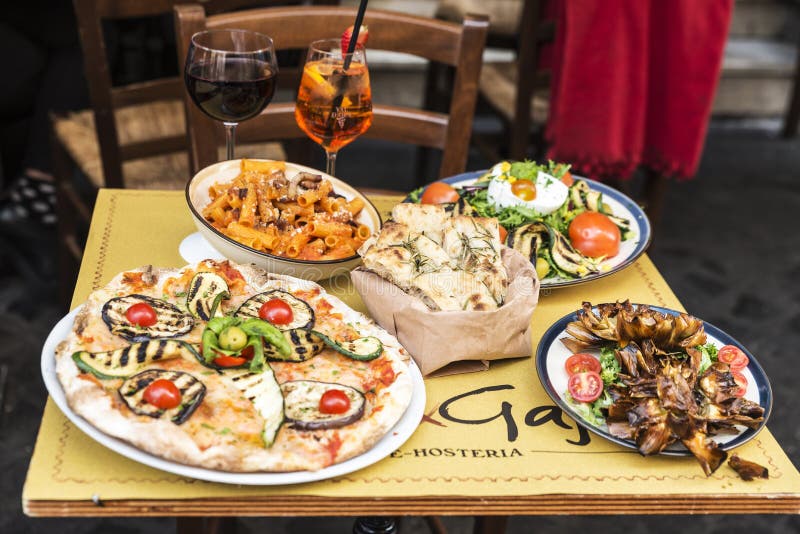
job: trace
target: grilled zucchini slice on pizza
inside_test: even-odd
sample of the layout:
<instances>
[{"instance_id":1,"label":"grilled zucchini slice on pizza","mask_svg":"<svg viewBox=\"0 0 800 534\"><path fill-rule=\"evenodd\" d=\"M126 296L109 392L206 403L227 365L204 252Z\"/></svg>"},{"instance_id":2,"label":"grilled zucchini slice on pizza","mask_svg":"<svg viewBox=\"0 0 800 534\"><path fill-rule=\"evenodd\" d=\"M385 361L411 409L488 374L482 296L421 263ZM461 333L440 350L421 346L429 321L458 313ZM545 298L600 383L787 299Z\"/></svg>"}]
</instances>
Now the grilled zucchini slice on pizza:
<instances>
[{"instance_id":1,"label":"grilled zucchini slice on pizza","mask_svg":"<svg viewBox=\"0 0 800 534\"><path fill-rule=\"evenodd\" d=\"M222 315L218 312L221 301L231 298L227 282L218 274L207 272L199 272L191 280L187 293L186 302L187 307L191 314L200 319L207 321L217 315Z\"/></svg>"},{"instance_id":2,"label":"grilled zucchini slice on pizza","mask_svg":"<svg viewBox=\"0 0 800 534\"><path fill-rule=\"evenodd\" d=\"M184 312L174 305L162 300L139 294L132 294L110 299L104 305L101 312L102 319L112 333L130 341L137 342L160 338L172 338L188 333L194 327L194 318L189 314ZM152 325L144 326L131 322L126 315L129 309L136 304L146 304L155 312L156 320Z\"/></svg>"},{"instance_id":3,"label":"grilled zucchini slice on pizza","mask_svg":"<svg viewBox=\"0 0 800 534\"><path fill-rule=\"evenodd\" d=\"M281 332L291 347L291 352L288 354L283 354L276 346L269 344L265 344L264 349L264 353L267 359L275 361L300 362L305 361L315 356L324 349L325 343L319 335L312 331L306 329L298 328L297 329L285 330Z\"/></svg>"},{"instance_id":4,"label":"grilled zucchini slice on pizza","mask_svg":"<svg viewBox=\"0 0 800 534\"><path fill-rule=\"evenodd\" d=\"M267 364L263 372L255 373L248 370L233 370L224 373L221 378L242 393L244 397L253 403L255 409L264 420L264 427L262 433L262 437L266 447L270 447L274 442L276 436L284 419L284 401L281 389L271 368Z\"/></svg>"},{"instance_id":5,"label":"grilled zucchini slice on pizza","mask_svg":"<svg viewBox=\"0 0 800 534\"><path fill-rule=\"evenodd\" d=\"M341 384L307 380L287 381L281 385L285 406L284 410L286 420L292 424L292 428L299 430L318 430L342 427L356 422L363 416L365 408L365 396L355 388ZM326 396L337 397L336 402L330 403Z\"/></svg>"},{"instance_id":6,"label":"grilled zucchini slice on pizza","mask_svg":"<svg viewBox=\"0 0 800 534\"><path fill-rule=\"evenodd\" d=\"M117 350L91 353L86 351L80 351L73 353L72 358L81 371L92 374L100 379L112 379L128 377L152 363L173 358L182 357L192 358L194 354L187 344L174 340L152 340L144 342L138 342Z\"/></svg>"},{"instance_id":7,"label":"grilled zucchini slice on pizza","mask_svg":"<svg viewBox=\"0 0 800 534\"><path fill-rule=\"evenodd\" d=\"M186 421L201 403L206 393L206 388L203 383L188 373L155 369L149 369L133 376L124 381L118 391L120 397L130 410L139 415L147 416L158 419L168 419L178 425ZM147 401L147 390L153 382L165 380L175 385L180 394L179 402L173 407L168 409L161 408Z\"/></svg>"},{"instance_id":8,"label":"grilled zucchini slice on pizza","mask_svg":"<svg viewBox=\"0 0 800 534\"><path fill-rule=\"evenodd\" d=\"M290 320L281 324L273 323L273 325L282 330L289 330L301 328L306 329L312 328L315 322L315 315L313 310L309 304L286 291L277 289L255 295L243 303L235 313L235 317L245 318L249 317L266 319L260 316L260 311L265 304L274 299L278 299L288 305L291 311L291 315Z\"/></svg>"},{"instance_id":9,"label":"grilled zucchini slice on pizza","mask_svg":"<svg viewBox=\"0 0 800 534\"><path fill-rule=\"evenodd\" d=\"M363 337L350 341L345 341L339 342L319 332L314 333L331 348L340 353L352 359L363 361L370 361L380 356L383 351L383 347L382 343L378 338L371 336Z\"/></svg>"}]
</instances>

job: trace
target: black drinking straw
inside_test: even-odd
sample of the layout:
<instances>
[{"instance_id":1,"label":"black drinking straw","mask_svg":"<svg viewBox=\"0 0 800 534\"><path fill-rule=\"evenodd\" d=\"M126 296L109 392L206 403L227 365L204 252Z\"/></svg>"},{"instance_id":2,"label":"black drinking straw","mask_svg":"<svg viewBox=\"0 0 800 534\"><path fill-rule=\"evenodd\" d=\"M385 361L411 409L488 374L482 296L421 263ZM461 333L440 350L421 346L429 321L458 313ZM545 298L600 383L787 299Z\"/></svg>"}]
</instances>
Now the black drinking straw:
<instances>
[{"instance_id":1,"label":"black drinking straw","mask_svg":"<svg viewBox=\"0 0 800 534\"><path fill-rule=\"evenodd\" d=\"M361 0L355 21L353 33L349 42L343 67L346 72L350 65L352 59L352 55L355 49L363 20L368 1L369 0Z\"/></svg>"},{"instance_id":2,"label":"black drinking straw","mask_svg":"<svg viewBox=\"0 0 800 534\"><path fill-rule=\"evenodd\" d=\"M361 0L355 21L354 30L348 45L343 65L344 74L349 68L357 42L360 30L363 20L368 0ZM329 126L331 130L334 128L335 118L335 113L332 111L340 108L344 97L343 86L346 82L346 78L343 76L340 83L338 94L334 100L329 118Z\"/></svg>"}]
</instances>

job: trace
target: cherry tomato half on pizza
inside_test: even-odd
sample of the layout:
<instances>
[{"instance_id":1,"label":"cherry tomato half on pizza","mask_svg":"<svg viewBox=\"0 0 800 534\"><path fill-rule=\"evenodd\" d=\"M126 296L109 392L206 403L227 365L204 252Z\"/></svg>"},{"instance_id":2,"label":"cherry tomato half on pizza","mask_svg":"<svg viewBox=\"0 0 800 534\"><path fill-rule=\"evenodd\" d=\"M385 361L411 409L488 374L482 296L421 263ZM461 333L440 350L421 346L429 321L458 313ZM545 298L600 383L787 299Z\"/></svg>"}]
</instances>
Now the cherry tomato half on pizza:
<instances>
[{"instance_id":1,"label":"cherry tomato half on pizza","mask_svg":"<svg viewBox=\"0 0 800 534\"><path fill-rule=\"evenodd\" d=\"M246 346L236 355L228 355L218 352L216 357L214 358L213 363L219 367L238 367L253 359L255 352L253 346ZM203 354L203 346L201 342L200 347L200 353Z\"/></svg>"},{"instance_id":2,"label":"cherry tomato half on pizza","mask_svg":"<svg viewBox=\"0 0 800 534\"><path fill-rule=\"evenodd\" d=\"M579 373L590 371L597 373L599 373L601 369L600 361L592 355L585 353L576 353L568 358L565 363L565 369L570 376Z\"/></svg>"},{"instance_id":3,"label":"cherry tomato half on pizza","mask_svg":"<svg viewBox=\"0 0 800 534\"><path fill-rule=\"evenodd\" d=\"M293 319L293 312L291 307L284 301L278 298L273 298L263 303L259 310L259 317L263 320L267 321L274 325L285 325L290 323Z\"/></svg>"},{"instance_id":4,"label":"cherry tomato half on pizza","mask_svg":"<svg viewBox=\"0 0 800 534\"><path fill-rule=\"evenodd\" d=\"M319 410L321 413L332 414L341 414L346 412L350 407L350 400L344 391L336 389L326 390L320 398L319 406Z\"/></svg>"},{"instance_id":5,"label":"cherry tomato half on pizza","mask_svg":"<svg viewBox=\"0 0 800 534\"><path fill-rule=\"evenodd\" d=\"M174 408L180 405L182 398L181 392L178 388L172 381L164 379L158 379L149 384L143 392L143 399L148 403L162 410L166 410Z\"/></svg>"},{"instance_id":6,"label":"cherry tomato half on pizza","mask_svg":"<svg viewBox=\"0 0 800 534\"><path fill-rule=\"evenodd\" d=\"M139 302L131 306L126 310L125 315L130 324L143 327L153 326L157 321L157 314L152 306L145 302Z\"/></svg>"}]
</instances>

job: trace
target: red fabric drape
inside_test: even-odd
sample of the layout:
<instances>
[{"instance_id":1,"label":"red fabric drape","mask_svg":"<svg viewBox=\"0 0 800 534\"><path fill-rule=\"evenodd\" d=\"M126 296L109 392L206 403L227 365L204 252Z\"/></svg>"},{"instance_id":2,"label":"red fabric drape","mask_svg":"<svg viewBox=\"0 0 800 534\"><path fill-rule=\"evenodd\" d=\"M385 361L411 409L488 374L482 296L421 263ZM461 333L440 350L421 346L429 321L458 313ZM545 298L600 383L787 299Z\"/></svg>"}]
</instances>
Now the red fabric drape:
<instances>
[{"instance_id":1,"label":"red fabric drape","mask_svg":"<svg viewBox=\"0 0 800 534\"><path fill-rule=\"evenodd\" d=\"M688 178L693 176L698 166L719 74L734 0L555 0L554 11L557 17L556 39L548 61L552 66L550 113L546 133L549 144L548 157L555 160L571 162L579 173L598 178L628 178L639 165L645 165L669 176Z\"/></svg>"}]
</instances>

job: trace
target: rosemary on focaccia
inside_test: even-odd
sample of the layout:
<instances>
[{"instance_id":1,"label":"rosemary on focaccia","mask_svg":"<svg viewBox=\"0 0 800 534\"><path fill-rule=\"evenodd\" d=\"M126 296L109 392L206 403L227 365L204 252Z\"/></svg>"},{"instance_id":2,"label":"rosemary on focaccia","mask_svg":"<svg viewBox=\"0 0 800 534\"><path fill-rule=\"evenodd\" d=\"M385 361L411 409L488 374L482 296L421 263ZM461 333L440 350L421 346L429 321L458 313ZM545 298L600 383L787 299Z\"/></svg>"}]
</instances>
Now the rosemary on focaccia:
<instances>
[{"instance_id":1,"label":"rosemary on focaccia","mask_svg":"<svg viewBox=\"0 0 800 534\"><path fill-rule=\"evenodd\" d=\"M79 311L69 336L57 347L57 374L72 409L101 431L127 441L146 452L189 465L234 472L268 472L315 470L343 461L370 449L400 418L411 400L412 386L406 363L407 354L392 336L313 282L266 273L254 267L207 260L178 269L161 269L148 266L121 273L104 287L92 293Z\"/></svg>"}]
</instances>

